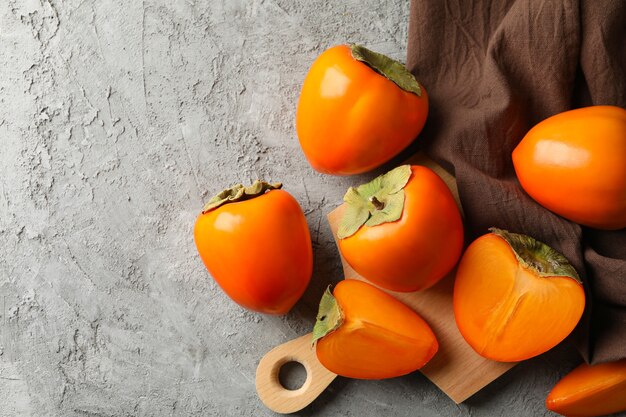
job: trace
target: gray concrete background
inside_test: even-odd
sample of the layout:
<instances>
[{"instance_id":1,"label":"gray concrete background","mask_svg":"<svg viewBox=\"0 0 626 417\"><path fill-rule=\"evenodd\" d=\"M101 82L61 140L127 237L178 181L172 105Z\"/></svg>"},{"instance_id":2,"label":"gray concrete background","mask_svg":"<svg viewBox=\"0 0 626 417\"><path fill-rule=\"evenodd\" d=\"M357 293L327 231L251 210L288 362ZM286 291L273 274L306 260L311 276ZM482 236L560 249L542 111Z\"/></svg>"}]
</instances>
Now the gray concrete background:
<instances>
[{"instance_id":1,"label":"gray concrete background","mask_svg":"<svg viewBox=\"0 0 626 417\"><path fill-rule=\"evenodd\" d=\"M339 258L324 216L337 205L347 187L369 177L335 178L313 172L301 154L294 130L294 113L301 81L314 57L330 45L354 40L398 59L404 58L407 29L408 1L241 0L231 1L169 0L1 0L0 15L0 416L272 416L257 399L254 387L255 367L260 357L273 346L310 331L322 289L341 278ZM225 186L258 178L283 182L305 209L314 242L315 270L310 288L291 313L284 317L268 317L244 311L226 298L208 275L196 253L192 238L192 225L205 199ZM535 416L548 415L542 404L551 386L579 360L571 347L564 346L519 366L461 406L452 403L419 373L387 381L336 380L314 404L299 414L305 416Z\"/></svg>"}]
</instances>

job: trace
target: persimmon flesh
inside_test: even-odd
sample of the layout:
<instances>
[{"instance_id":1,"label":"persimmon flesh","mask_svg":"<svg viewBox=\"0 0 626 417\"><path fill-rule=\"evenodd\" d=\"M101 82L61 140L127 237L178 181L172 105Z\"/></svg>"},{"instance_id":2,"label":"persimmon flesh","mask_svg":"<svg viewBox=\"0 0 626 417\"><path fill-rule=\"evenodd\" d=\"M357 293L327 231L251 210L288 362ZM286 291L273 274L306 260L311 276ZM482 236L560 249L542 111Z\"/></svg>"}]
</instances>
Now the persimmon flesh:
<instances>
[{"instance_id":1,"label":"persimmon flesh","mask_svg":"<svg viewBox=\"0 0 626 417\"><path fill-rule=\"evenodd\" d=\"M464 253L457 270L453 297L455 317L460 333L478 354L493 360L507 362L521 361L543 353L558 344L574 329L582 314L585 304L584 290L576 272L562 255L546 245L527 236L510 233L493 228L494 233L487 234L474 241Z\"/></svg>"},{"instance_id":2,"label":"persimmon flesh","mask_svg":"<svg viewBox=\"0 0 626 417\"><path fill-rule=\"evenodd\" d=\"M582 364L561 379L554 387L546 399L546 407L550 410L569 417L592 417L626 411L626 359L595 365Z\"/></svg>"},{"instance_id":3,"label":"persimmon flesh","mask_svg":"<svg viewBox=\"0 0 626 417\"><path fill-rule=\"evenodd\" d=\"M320 306L320 311L314 333L318 338L316 345L316 353L319 360L327 369L341 376L362 379L381 379L405 375L422 367L434 356L438 349L438 343L434 334L428 324L415 312L398 300L370 284L360 281L347 279L337 283L332 296L328 291ZM324 308L325 301L330 300L330 304Z\"/></svg>"}]
</instances>

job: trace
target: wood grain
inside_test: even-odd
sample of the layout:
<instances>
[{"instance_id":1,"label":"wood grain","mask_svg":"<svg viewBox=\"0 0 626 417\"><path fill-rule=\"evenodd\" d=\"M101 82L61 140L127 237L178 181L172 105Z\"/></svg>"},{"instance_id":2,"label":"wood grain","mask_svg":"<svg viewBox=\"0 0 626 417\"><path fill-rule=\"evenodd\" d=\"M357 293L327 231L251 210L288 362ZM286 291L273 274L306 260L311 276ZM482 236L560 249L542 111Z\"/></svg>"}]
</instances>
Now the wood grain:
<instances>
[{"instance_id":1,"label":"wood grain","mask_svg":"<svg viewBox=\"0 0 626 417\"><path fill-rule=\"evenodd\" d=\"M409 293L403 293L384 290L410 307L424 318L432 328L439 343L439 350L430 362L420 370L429 379L457 403L462 402L511 368L514 364L491 361L480 356L467 344L458 330L455 322L452 301L452 292L454 280L454 270L434 286L425 290ZM336 239L337 224L345 207L341 206L327 216ZM346 279L356 279L368 282L351 268L342 257L343 268Z\"/></svg>"},{"instance_id":2,"label":"wood grain","mask_svg":"<svg viewBox=\"0 0 626 417\"><path fill-rule=\"evenodd\" d=\"M437 337L439 344L439 350L432 360L419 371L436 385L456 403L462 402L496 379L516 364L504 363L488 360L477 354L462 337L455 323L452 300L452 294L454 279L454 270L433 287L418 292L402 293L383 290L406 304L423 317L430 325ZM303 408L315 399L336 376L321 365L310 346L310 334L276 347L266 355L261 361L257 370L257 392L264 403L272 410L283 413L295 412ZM308 374L304 387L295 391L288 391L277 381L278 369L289 360L296 360L304 364ZM433 169L446 183L451 190L462 213L456 182L454 177L434 162L423 155L419 154L410 159L407 163L423 165ZM341 205L328 214L327 218L335 240L339 222L345 206ZM345 278L367 281L353 270L341 257Z\"/></svg>"},{"instance_id":3,"label":"wood grain","mask_svg":"<svg viewBox=\"0 0 626 417\"><path fill-rule=\"evenodd\" d=\"M312 341L312 333L303 336L280 345L271 350L261 359L256 372L256 389L259 397L268 408L279 413L292 413L300 410L308 405L323 392L330 383L335 379L337 375L329 371L318 361ZM289 390L283 387L279 380L279 372L282 365L292 361L299 362L304 366L307 374L304 384L298 390Z\"/></svg>"},{"instance_id":4,"label":"wood grain","mask_svg":"<svg viewBox=\"0 0 626 417\"><path fill-rule=\"evenodd\" d=\"M439 351L431 361L420 371L454 401L460 403L513 367L515 363L503 363L486 359L477 354L462 337L455 323L452 300L452 292L454 280L454 270L430 289L409 293L402 293L384 290L406 304L423 317L430 325L437 337L439 344ZM407 163L427 166L435 171L446 183L451 190L460 208L461 208L456 182L454 177L433 161L419 153ZM336 233L341 216L345 207L341 205L327 216L333 235L337 241ZM345 278L367 281L352 269L342 257L342 262Z\"/></svg>"}]
</instances>

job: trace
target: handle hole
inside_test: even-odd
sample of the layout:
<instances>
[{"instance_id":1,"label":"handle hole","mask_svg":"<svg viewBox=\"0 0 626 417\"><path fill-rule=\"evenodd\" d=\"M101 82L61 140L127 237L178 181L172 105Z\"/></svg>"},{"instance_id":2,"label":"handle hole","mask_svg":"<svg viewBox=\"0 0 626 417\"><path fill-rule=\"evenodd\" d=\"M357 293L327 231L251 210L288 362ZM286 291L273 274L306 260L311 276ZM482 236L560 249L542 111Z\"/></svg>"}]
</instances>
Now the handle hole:
<instances>
[{"instance_id":1,"label":"handle hole","mask_svg":"<svg viewBox=\"0 0 626 417\"><path fill-rule=\"evenodd\" d=\"M305 368L303 364L297 361L289 361L283 364L279 370L278 376L280 384L286 389L292 391L297 390L303 386L305 382L307 377L307 373Z\"/></svg>"}]
</instances>

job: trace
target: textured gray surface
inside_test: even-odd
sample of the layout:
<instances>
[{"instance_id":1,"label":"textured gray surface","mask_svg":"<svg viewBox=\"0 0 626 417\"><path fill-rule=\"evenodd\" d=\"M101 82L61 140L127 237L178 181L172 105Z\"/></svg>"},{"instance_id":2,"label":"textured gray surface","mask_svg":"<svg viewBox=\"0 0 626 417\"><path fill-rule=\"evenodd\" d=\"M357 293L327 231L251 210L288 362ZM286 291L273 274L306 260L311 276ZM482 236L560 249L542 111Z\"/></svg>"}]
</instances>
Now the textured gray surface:
<instances>
[{"instance_id":1,"label":"textured gray surface","mask_svg":"<svg viewBox=\"0 0 626 417\"><path fill-rule=\"evenodd\" d=\"M253 381L257 361L270 348L310 330L318 300L326 285L341 278L338 256L324 216L339 202L346 187L363 179L327 177L311 171L299 149L293 125L299 86L313 58L328 46L354 40L397 58L404 58L408 1L352 1L269 0L265 1L135 0L1 0L0 13L0 416L272 416L256 398ZM228 300L211 280L196 253L192 238L193 221L206 197L225 186L258 178L281 181L304 207L314 241L315 267L313 280L302 301L286 317L268 317L246 312ZM463 405L456 406L418 373L393 380L370 382L339 379L302 415L425 416L547 415L542 404L551 385L578 360L571 347L559 347L553 352L520 365Z\"/></svg>"}]
</instances>

